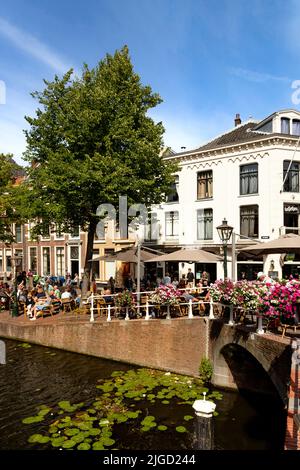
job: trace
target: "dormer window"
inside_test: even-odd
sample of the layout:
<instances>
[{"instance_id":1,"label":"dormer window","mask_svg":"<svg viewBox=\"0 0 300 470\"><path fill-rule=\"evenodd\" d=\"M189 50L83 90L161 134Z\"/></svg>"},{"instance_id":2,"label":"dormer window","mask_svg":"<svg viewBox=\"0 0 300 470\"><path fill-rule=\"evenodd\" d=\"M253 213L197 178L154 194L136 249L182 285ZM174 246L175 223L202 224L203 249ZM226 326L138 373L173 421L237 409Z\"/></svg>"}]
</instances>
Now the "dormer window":
<instances>
[{"instance_id":1,"label":"dormer window","mask_svg":"<svg viewBox=\"0 0 300 470\"><path fill-rule=\"evenodd\" d=\"M293 118L292 129L292 134L295 135L300 136L300 120L294 119Z\"/></svg>"},{"instance_id":2,"label":"dormer window","mask_svg":"<svg viewBox=\"0 0 300 470\"><path fill-rule=\"evenodd\" d=\"M290 120L291 119L283 117L285 118L281 118L281 133L284 134L290 134Z\"/></svg>"}]
</instances>

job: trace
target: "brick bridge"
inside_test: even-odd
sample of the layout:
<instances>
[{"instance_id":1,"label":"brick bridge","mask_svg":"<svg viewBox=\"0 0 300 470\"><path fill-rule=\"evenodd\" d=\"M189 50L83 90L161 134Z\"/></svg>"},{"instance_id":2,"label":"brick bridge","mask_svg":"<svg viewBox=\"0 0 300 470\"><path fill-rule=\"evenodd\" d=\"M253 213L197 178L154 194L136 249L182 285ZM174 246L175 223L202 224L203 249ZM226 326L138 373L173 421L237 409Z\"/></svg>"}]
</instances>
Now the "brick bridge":
<instances>
[{"instance_id":1,"label":"brick bridge","mask_svg":"<svg viewBox=\"0 0 300 470\"><path fill-rule=\"evenodd\" d=\"M265 374L256 375L259 368L263 369L268 375L282 400L286 405L288 397L288 385L290 378L291 354L290 339L268 334L258 335L253 329L238 325L234 326L227 325L220 321L213 321L210 330L210 356L214 366L213 383L218 386L232 388L244 388L256 391L261 391L269 388L267 385Z\"/></svg>"}]
</instances>

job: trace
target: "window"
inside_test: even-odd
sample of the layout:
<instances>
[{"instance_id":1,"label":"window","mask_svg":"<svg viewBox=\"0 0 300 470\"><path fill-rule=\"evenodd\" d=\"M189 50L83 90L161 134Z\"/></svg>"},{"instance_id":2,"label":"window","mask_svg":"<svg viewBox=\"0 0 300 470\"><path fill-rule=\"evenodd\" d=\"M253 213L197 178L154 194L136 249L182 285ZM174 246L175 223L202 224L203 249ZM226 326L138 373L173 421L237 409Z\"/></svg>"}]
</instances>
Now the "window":
<instances>
[{"instance_id":1,"label":"window","mask_svg":"<svg viewBox=\"0 0 300 470\"><path fill-rule=\"evenodd\" d=\"M290 119L288 118L281 118L281 133L286 134L290 134Z\"/></svg>"},{"instance_id":2,"label":"window","mask_svg":"<svg viewBox=\"0 0 300 470\"><path fill-rule=\"evenodd\" d=\"M43 276L46 276L50 274L50 248L48 247L43 247L42 250L43 271Z\"/></svg>"},{"instance_id":3,"label":"window","mask_svg":"<svg viewBox=\"0 0 300 470\"><path fill-rule=\"evenodd\" d=\"M298 204L288 203L284 203L284 227L286 227L285 232L286 234L291 233L299 234L299 223L300 205Z\"/></svg>"},{"instance_id":4,"label":"window","mask_svg":"<svg viewBox=\"0 0 300 470\"><path fill-rule=\"evenodd\" d=\"M100 273L99 264L100 266L99 259L98 261L94 261L92 265L93 267L93 273L98 280L100 277ZM92 257L93 259L99 257L99 249L94 249L92 253Z\"/></svg>"},{"instance_id":5,"label":"window","mask_svg":"<svg viewBox=\"0 0 300 470\"><path fill-rule=\"evenodd\" d=\"M58 224L56 224L55 229L55 239L63 239L64 237L64 235L61 230L61 226Z\"/></svg>"},{"instance_id":6,"label":"window","mask_svg":"<svg viewBox=\"0 0 300 470\"><path fill-rule=\"evenodd\" d=\"M169 194L167 196L167 202L177 202L179 201L178 190L179 181L179 177L177 174L173 183L171 186Z\"/></svg>"},{"instance_id":7,"label":"window","mask_svg":"<svg viewBox=\"0 0 300 470\"><path fill-rule=\"evenodd\" d=\"M213 210L211 209L201 209L197 210L197 239L200 240L212 240L213 238Z\"/></svg>"},{"instance_id":8,"label":"window","mask_svg":"<svg viewBox=\"0 0 300 470\"><path fill-rule=\"evenodd\" d=\"M44 239L49 240L50 238L50 226L46 224L42 226L41 234L41 238Z\"/></svg>"},{"instance_id":9,"label":"window","mask_svg":"<svg viewBox=\"0 0 300 470\"><path fill-rule=\"evenodd\" d=\"M12 270L12 261L11 250L6 250L5 256L6 258L6 272L11 272Z\"/></svg>"},{"instance_id":10,"label":"window","mask_svg":"<svg viewBox=\"0 0 300 470\"><path fill-rule=\"evenodd\" d=\"M259 193L258 192L258 164L256 163L252 163L254 164L242 165L240 167L240 195L255 194Z\"/></svg>"},{"instance_id":11,"label":"window","mask_svg":"<svg viewBox=\"0 0 300 470\"><path fill-rule=\"evenodd\" d=\"M207 170L209 171L198 172L197 175L197 199L212 198L213 196L213 177L212 170Z\"/></svg>"},{"instance_id":12,"label":"window","mask_svg":"<svg viewBox=\"0 0 300 470\"><path fill-rule=\"evenodd\" d=\"M17 271L21 271L23 268L23 250L21 249L15 249L14 252L14 254L16 266Z\"/></svg>"},{"instance_id":13,"label":"window","mask_svg":"<svg viewBox=\"0 0 300 470\"><path fill-rule=\"evenodd\" d=\"M157 213L150 213L148 218L148 222L145 226L145 240L151 241L152 240L157 240L159 236L159 224L157 218Z\"/></svg>"},{"instance_id":14,"label":"window","mask_svg":"<svg viewBox=\"0 0 300 470\"><path fill-rule=\"evenodd\" d=\"M16 224L15 227L15 235L16 243L21 243L22 241L22 226L20 224Z\"/></svg>"},{"instance_id":15,"label":"window","mask_svg":"<svg viewBox=\"0 0 300 470\"><path fill-rule=\"evenodd\" d=\"M32 273L37 273L37 248L35 247L30 247L29 252L29 265L30 271L34 272Z\"/></svg>"},{"instance_id":16,"label":"window","mask_svg":"<svg viewBox=\"0 0 300 470\"><path fill-rule=\"evenodd\" d=\"M57 247L56 250L56 275L59 276L64 276L64 247Z\"/></svg>"},{"instance_id":17,"label":"window","mask_svg":"<svg viewBox=\"0 0 300 470\"><path fill-rule=\"evenodd\" d=\"M75 226L77 227L74 227L70 235L71 238L79 238L79 226Z\"/></svg>"},{"instance_id":18,"label":"window","mask_svg":"<svg viewBox=\"0 0 300 470\"><path fill-rule=\"evenodd\" d=\"M241 235L252 238L258 238L258 232L259 234L258 227L258 205L251 205L247 206L240 206L240 231Z\"/></svg>"},{"instance_id":19,"label":"window","mask_svg":"<svg viewBox=\"0 0 300 470\"><path fill-rule=\"evenodd\" d=\"M300 136L300 120L298 120L294 119L292 123L292 134L295 135Z\"/></svg>"},{"instance_id":20,"label":"window","mask_svg":"<svg viewBox=\"0 0 300 470\"><path fill-rule=\"evenodd\" d=\"M111 277L115 278L116 274L116 262L114 261L106 261L105 264L105 278L107 281ZM115 254L115 250L113 249L105 249L104 251L104 255L107 256L113 255Z\"/></svg>"},{"instance_id":21,"label":"window","mask_svg":"<svg viewBox=\"0 0 300 470\"><path fill-rule=\"evenodd\" d=\"M292 162L286 159L283 163L283 176L284 186L283 190L286 192L299 192L299 162Z\"/></svg>"},{"instance_id":22,"label":"window","mask_svg":"<svg viewBox=\"0 0 300 470\"><path fill-rule=\"evenodd\" d=\"M177 211L172 211L170 212L166 212L165 217L166 227L165 231L166 233L166 237L178 237L179 233L179 212Z\"/></svg>"}]
</instances>

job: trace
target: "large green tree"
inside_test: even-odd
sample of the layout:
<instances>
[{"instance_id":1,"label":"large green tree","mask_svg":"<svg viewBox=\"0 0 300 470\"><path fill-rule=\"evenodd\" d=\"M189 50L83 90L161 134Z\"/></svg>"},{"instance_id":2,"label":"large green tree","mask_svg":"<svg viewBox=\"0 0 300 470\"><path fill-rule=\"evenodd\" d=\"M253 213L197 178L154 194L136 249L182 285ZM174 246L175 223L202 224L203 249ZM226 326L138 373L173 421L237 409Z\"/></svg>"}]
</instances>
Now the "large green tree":
<instances>
[{"instance_id":1,"label":"large green tree","mask_svg":"<svg viewBox=\"0 0 300 470\"><path fill-rule=\"evenodd\" d=\"M20 207L20 201L18 183L19 177L25 174L21 167L13 160L13 154L5 154L1 153L0 156L0 241L7 243L10 243L14 241L14 234L12 228L12 223L22 223L22 219Z\"/></svg>"},{"instance_id":2,"label":"large green tree","mask_svg":"<svg viewBox=\"0 0 300 470\"><path fill-rule=\"evenodd\" d=\"M88 232L88 241L84 269L89 270L96 227L99 219L96 215L97 207L103 203L118 205L119 195L126 195L129 203L143 203L149 206L161 202L173 181L173 173L177 169L174 164L166 163L160 154L163 144L163 127L161 123L156 123L149 117L148 112L162 101L159 95L152 92L151 87L142 85L139 75L134 72L127 46L111 55L107 55L94 69L84 65L81 77L74 77L71 69L60 79L57 75L52 82L45 81L45 90L32 94L39 104L35 117L25 117L31 128L25 132L27 140L27 150L24 158L30 163L27 195L29 199L25 203L29 218L36 218L36 221L43 220L43 224L36 224L36 233L43 230L43 225L53 222L60 224L63 231L70 232L74 227L79 225Z\"/></svg>"}]
</instances>

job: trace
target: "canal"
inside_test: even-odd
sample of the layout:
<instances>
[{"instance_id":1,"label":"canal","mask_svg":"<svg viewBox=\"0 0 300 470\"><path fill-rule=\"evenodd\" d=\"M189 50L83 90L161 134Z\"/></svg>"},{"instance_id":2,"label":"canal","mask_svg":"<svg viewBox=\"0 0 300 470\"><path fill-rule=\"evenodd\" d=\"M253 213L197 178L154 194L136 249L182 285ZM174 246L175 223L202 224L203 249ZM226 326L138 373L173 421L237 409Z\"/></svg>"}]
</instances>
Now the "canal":
<instances>
[{"instance_id":1,"label":"canal","mask_svg":"<svg viewBox=\"0 0 300 470\"><path fill-rule=\"evenodd\" d=\"M104 385L102 392L96 386L112 379L110 374L128 374L131 370L133 375L139 368L129 365L34 345L28 345L15 341L5 339L7 351L7 365L0 365L0 449L50 449L49 443L29 443L27 439L34 434L45 434L49 429L49 425L53 425L55 411L59 402L68 403L58 414L63 414L63 410L68 409L72 404L81 402L90 408L100 394L106 392L106 399L109 401L110 385ZM222 399L216 400L218 415L214 417L215 429L215 449L249 450L283 449L285 425L285 414L282 403L276 395L218 390L222 395ZM138 403L140 422L143 417L152 416L157 423L156 427L145 428L145 423L142 431L136 420L132 419L127 422L117 422L109 435L114 449L143 449L147 450L162 449L175 450L192 448L194 425L192 417L194 415L191 404L183 403L171 397L171 399L161 401L147 401L142 398L134 398L140 401L133 405L127 405L135 412ZM39 405L53 410L40 422L25 424L21 421L36 414ZM60 437L59 430L56 435Z\"/></svg>"}]
</instances>

